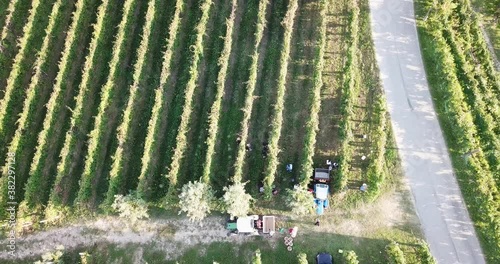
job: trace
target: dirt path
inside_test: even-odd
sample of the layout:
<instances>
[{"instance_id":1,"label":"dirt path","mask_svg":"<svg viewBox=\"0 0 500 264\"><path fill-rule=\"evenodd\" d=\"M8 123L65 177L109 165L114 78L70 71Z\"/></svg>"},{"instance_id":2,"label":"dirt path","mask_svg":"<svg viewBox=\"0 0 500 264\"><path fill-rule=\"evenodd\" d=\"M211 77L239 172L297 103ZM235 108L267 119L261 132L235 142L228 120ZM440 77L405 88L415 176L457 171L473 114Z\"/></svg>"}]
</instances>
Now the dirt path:
<instances>
[{"instance_id":1,"label":"dirt path","mask_svg":"<svg viewBox=\"0 0 500 264\"><path fill-rule=\"evenodd\" d=\"M432 253L440 263L486 263L455 177L448 152L433 105L421 56L415 22L413 1L396 2L388 0L370 0L372 31L377 59L386 96L392 124L404 171L409 182L423 230Z\"/></svg>"},{"instance_id":2,"label":"dirt path","mask_svg":"<svg viewBox=\"0 0 500 264\"><path fill-rule=\"evenodd\" d=\"M98 244L110 243L120 246L126 246L131 243L137 246L146 246L150 249L161 251L165 254L165 259L172 259L181 255L184 251L197 244L208 244L221 241L243 242L249 238L242 236L236 236L228 237L223 217L211 217L203 221L203 227L187 220L178 218L168 220L158 219L140 222L133 226L126 220L114 217L106 217L75 224L65 227L52 229L17 239L16 259L32 258L53 250L59 245L64 245L66 252L80 248L89 248ZM1 254L0 259L13 259L7 254Z\"/></svg>"},{"instance_id":3,"label":"dirt path","mask_svg":"<svg viewBox=\"0 0 500 264\"><path fill-rule=\"evenodd\" d=\"M63 227L56 227L36 233L17 238L17 247L15 259L37 258L44 253L52 251L59 245L63 245L66 252L81 252L91 250L100 250L99 245L112 244L126 249L127 254L142 259L144 251L155 252L160 252L166 260L173 260L184 254L187 250L200 245L206 246L215 242L229 242L236 245L257 240L253 237L237 236L228 237L225 227L225 217L210 217L204 220L201 225L193 223L182 217L175 217L168 219L153 219L145 221L140 221L134 225L123 219L115 217L102 217L95 219L88 219ZM320 228L312 225L315 216L306 217L296 220L280 217L278 224L299 226L299 240L305 243L305 239L321 239L324 234L337 234L355 237L364 237L376 234L378 230L394 229L410 227L415 228L418 222L409 202L406 198L408 190L399 190L386 193L375 202L361 205L354 209L344 209L336 208L325 212ZM282 235L277 235L273 239L265 238L272 244L281 243ZM1 254L0 259L14 259L5 254ZM5 240L0 243L5 244Z\"/></svg>"}]
</instances>

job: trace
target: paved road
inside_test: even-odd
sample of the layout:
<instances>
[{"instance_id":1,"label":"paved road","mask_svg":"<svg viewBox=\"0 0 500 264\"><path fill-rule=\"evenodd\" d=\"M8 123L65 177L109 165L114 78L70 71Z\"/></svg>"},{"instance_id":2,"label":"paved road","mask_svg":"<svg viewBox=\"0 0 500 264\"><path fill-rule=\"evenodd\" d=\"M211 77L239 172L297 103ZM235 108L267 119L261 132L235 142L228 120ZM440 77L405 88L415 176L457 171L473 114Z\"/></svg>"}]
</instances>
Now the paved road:
<instances>
[{"instance_id":1,"label":"paved road","mask_svg":"<svg viewBox=\"0 0 500 264\"><path fill-rule=\"evenodd\" d=\"M407 180L412 192L417 213L420 219L424 234L430 246L431 251L439 263L446 264L464 263L469 264L485 262L480 246L451 167L451 163L431 99L423 66L415 24L413 4L412 0L370 0L372 30L377 58L385 91L392 124Z\"/></svg>"}]
</instances>

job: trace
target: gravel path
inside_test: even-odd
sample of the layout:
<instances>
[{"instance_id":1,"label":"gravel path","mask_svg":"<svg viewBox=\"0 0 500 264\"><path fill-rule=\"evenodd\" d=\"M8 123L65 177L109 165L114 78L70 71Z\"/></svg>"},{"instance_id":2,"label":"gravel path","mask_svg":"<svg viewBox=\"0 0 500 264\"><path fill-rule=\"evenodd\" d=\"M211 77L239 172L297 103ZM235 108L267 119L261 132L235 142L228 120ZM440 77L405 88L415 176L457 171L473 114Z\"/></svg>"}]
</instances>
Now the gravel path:
<instances>
[{"instance_id":1,"label":"gravel path","mask_svg":"<svg viewBox=\"0 0 500 264\"><path fill-rule=\"evenodd\" d=\"M432 253L441 264L468 263L486 263L455 177L447 150L432 102L421 57L414 16L413 0L370 0L372 30L376 54L387 99L391 120L405 173L413 195L415 206Z\"/></svg>"},{"instance_id":2,"label":"gravel path","mask_svg":"<svg viewBox=\"0 0 500 264\"><path fill-rule=\"evenodd\" d=\"M241 243L247 241L249 237L241 236L227 236L228 232L225 228L225 219L221 217L209 217L203 221L203 227L184 218L175 218L167 220L157 219L146 221L141 221L132 226L126 220L115 217L105 217L98 219L92 219L79 223L59 228L55 228L18 238L16 242L16 252L15 259L33 258L54 250L59 245L63 245L66 250L70 251L77 248L87 248L98 243L107 243L122 246L132 243L138 245L146 246L165 253L165 258L170 260L180 256L188 249L195 245L206 245L215 242L224 242ZM0 264L2 259L14 259L5 251L0 253ZM0 241L4 245L8 241Z\"/></svg>"}]
</instances>

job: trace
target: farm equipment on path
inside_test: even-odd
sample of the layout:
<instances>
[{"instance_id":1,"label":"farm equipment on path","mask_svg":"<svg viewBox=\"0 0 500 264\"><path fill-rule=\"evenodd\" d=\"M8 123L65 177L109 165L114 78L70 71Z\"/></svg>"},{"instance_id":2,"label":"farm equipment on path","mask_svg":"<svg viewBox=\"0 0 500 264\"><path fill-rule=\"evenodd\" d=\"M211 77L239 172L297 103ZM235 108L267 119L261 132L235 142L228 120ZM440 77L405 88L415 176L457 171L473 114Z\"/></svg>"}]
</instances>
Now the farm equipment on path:
<instances>
[{"instance_id":1,"label":"farm equipment on path","mask_svg":"<svg viewBox=\"0 0 500 264\"><path fill-rule=\"evenodd\" d=\"M251 215L244 217L236 218L233 220L228 220L226 227L230 232L230 234L244 234L249 235L274 234L275 230L276 220L274 216Z\"/></svg>"},{"instance_id":2,"label":"farm equipment on path","mask_svg":"<svg viewBox=\"0 0 500 264\"><path fill-rule=\"evenodd\" d=\"M316 211L317 215L321 215L324 213L324 209L328 208L329 204L328 198L329 188L330 177L330 173L329 169L315 168L312 182L314 194L314 202L316 206Z\"/></svg>"}]
</instances>

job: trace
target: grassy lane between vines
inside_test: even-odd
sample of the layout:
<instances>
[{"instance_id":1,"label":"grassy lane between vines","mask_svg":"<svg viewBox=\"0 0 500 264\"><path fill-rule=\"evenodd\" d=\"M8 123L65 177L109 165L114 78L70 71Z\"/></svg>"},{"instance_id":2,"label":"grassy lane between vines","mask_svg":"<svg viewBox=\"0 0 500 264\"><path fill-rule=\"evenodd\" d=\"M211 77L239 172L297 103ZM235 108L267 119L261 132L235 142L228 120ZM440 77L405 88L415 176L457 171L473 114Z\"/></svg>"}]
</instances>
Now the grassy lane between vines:
<instances>
[{"instance_id":1,"label":"grassy lane between vines","mask_svg":"<svg viewBox=\"0 0 500 264\"><path fill-rule=\"evenodd\" d=\"M172 75L172 63L174 55L174 49L179 41L179 30L181 27L182 16L186 11L182 0L176 0L175 11L168 30L168 37L166 41L166 50L163 57L161 74L160 78L160 82L155 91L155 96L147 131L142 159L141 160L141 169L139 177L137 190L139 195L149 200L153 181L155 168L157 168L157 159L155 158L158 154L159 150L157 146L159 141L161 141L161 136L160 129L165 121L166 114L170 96L167 96L171 90L167 84L170 80Z\"/></svg>"},{"instance_id":2,"label":"grassy lane between vines","mask_svg":"<svg viewBox=\"0 0 500 264\"><path fill-rule=\"evenodd\" d=\"M97 14L97 19L92 28L92 37L85 60L83 67L81 81L78 87L78 93L75 99L75 105L71 112L70 124L65 136L63 146L59 155L61 159L57 165L54 184L51 190L46 214L50 215L51 209L71 204L78 191L78 184L83 168L83 160L82 156L86 151L86 145L87 135L90 131L92 122L91 116L97 114L98 90L106 81L106 77L109 72L109 64L107 63L111 57L111 53L105 52L113 47L113 40L120 17L121 11L121 3L117 0L105 0L100 4Z\"/></svg>"},{"instance_id":3,"label":"grassy lane between vines","mask_svg":"<svg viewBox=\"0 0 500 264\"><path fill-rule=\"evenodd\" d=\"M248 179L251 183L246 185L248 193L255 194L258 190L257 186L264 180L264 170L266 159L262 154L263 146L261 143L268 141L268 132L271 121L271 112L273 109L272 103L276 100L277 93L276 92L278 63L280 56L281 42L283 39L283 28L280 23L284 18L287 7L286 1L281 0L271 2L267 28L262 39L266 44L262 46L260 52L263 56L263 60L261 75L257 77L258 86L255 92L256 100L253 105L252 115L249 127L250 127L249 138L248 143L253 144L254 148L252 152L247 154L248 158L243 170L243 178Z\"/></svg>"},{"instance_id":4,"label":"grassy lane between vines","mask_svg":"<svg viewBox=\"0 0 500 264\"><path fill-rule=\"evenodd\" d=\"M348 27L349 11L347 3L348 0L339 0L332 4L330 0L326 0L330 2L329 7L326 13L326 44L324 60L324 68L322 74L322 78L323 86L321 90L321 108L319 114L319 130L316 136L317 140L315 146L314 164L325 165L326 158L338 163L340 145L339 126L341 117L340 112L342 93L343 70L345 62L348 45ZM336 177L335 172L333 176L335 181Z\"/></svg>"},{"instance_id":5,"label":"grassy lane between vines","mask_svg":"<svg viewBox=\"0 0 500 264\"><path fill-rule=\"evenodd\" d=\"M45 29L49 22L49 17L51 13L53 0L34 0L32 4L27 21L24 26L22 36L18 41L19 49L13 61L13 65L6 83L4 96L0 102L0 157L4 158L7 144L12 138L16 129L16 119L24 106L18 102L23 100L26 89L29 85L32 67L35 63L37 59L35 55L41 47L46 33Z\"/></svg>"},{"instance_id":6,"label":"grassy lane between vines","mask_svg":"<svg viewBox=\"0 0 500 264\"><path fill-rule=\"evenodd\" d=\"M85 159L84 170L80 181L80 185L75 204L83 209L88 207L93 208L96 204L98 198L98 193L103 186L96 186L105 170L105 160L109 146L110 148L111 135L115 133L121 101L127 93L124 89L129 87L125 86L126 80L126 71L123 69L128 65L131 60L132 54L131 50L134 37L134 33L139 25L138 18L142 4L135 0L127 0L124 4L123 9L123 13L114 45L112 49L113 53L110 63L110 72L105 85L101 89L101 96L97 115L95 119L94 127L89 135L88 150Z\"/></svg>"},{"instance_id":7,"label":"grassy lane between vines","mask_svg":"<svg viewBox=\"0 0 500 264\"><path fill-rule=\"evenodd\" d=\"M319 34L319 24L320 16L309 17L309 14L321 12L320 5L318 1L311 2L299 1L295 23L291 42L289 67L286 82L287 90L285 94L283 114L284 118L281 136L279 142L280 153L278 154L279 164L277 170L275 183L282 188L291 188L292 179L295 183L295 179L302 180L299 176L303 171L307 171L305 177L309 179L313 166L312 162L307 168L303 168L303 164L301 155L306 149L305 143L307 126L316 122L312 115L311 108L312 104L311 93L314 93L315 88L313 83L316 47ZM292 172L286 172L286 164L292 164L293 168Z\"/></svg>"},{"instance_id":8,"label":"grassy lane between vines","mask_svg":"<svg viewBox=\"0 0 500 264\"><path fill-rule=\"evenodd\" d=\"M7 17L9 13L9 8L10 6L15 4L15 1L13 0L9 1L2 1L0 4L0 28L3 28L6 22Z\"/></svg>"},{"instance_id":9,"label":"grassy lane between vines","mask_svg":"<svg viewBox=\"0 0 500 264\"><path fill-rule=\"evenodd\" d=\"M36 138L41 128L44 115L46 111L45 105L49 99L49 96L53 81L57 73L57 63L59 56L64 44L65 34L65 28L68 24L74 3L73 1L66 1L58 0L52 7L49 22L44 39L33 68L35 69L29 85L26 91L26 96L22 104L22 111L17 122L18 126L8 147L8 153L13 153L16 161L16 200L21 201L24 194L24 186L29 177L29 168L36 146ZM0 200L6 202L8 197L7 192L7 178L3 177L0 181L0 186L4 188L1 193ZM21 217L29 211L25 203L21 203L18 213Z\"/></svg>"},{"instance_id":10,"label":"grassy lane between vines","mask_svg":"<svg viewBox=\"0 0 500 264\"><path fill-rule=\"evenodd\" d=\"M217 62L219 67L219 71L217 75L215 99L210 109L210 113L208 119L208 134L206 142L206 147L205 160L203 170L201 177L201 182L209 183L211 174L212 161L215 154L215 147L218 131L219 133L219 124L222 102L224 94L226 78L232 46L233 34L238 31L238 25L234 31L234 25L237 7L237 0L232 0L231 5L231 12L226 21L226 33L222 40L224 40L222 52Z\"/></svg>"},{"instance_id":11,"label":"grassy lane between vines","mask_svg":"<svg viewBox=\"0 0 500 264\"><path fill-rule=\"evenodd\" d=\"M431 92L436 103L435 105L439 120L445 136L456 175L470 214L475 226L484 254L489 262L495 263L500 261L500 215L498 211L500 207L500 194L492 172L489 167L485 154L481 149L481 145L471 111L470 106L463 103L466 99L457 75L457 64L454 59L453 51L449 45L444 34L453 27L447 19L451 11L441 3L435 7L431 1L421 0L416 2L416 11L418 23L418 31L423 53L422 53ZM459 2L457 7L468 2ZM483 59L482 63L492 63ZM476 150L473 154L469 154L472 150ZM479 43L469 43L473 46ZM428 12L429 17L424 19ZM465 157L468 162L463 162ZM432 7L432 12L428 11Z\"/></svg>"},{"instance_id":12,"label":"grassy lane between vines","mask_svg":"<svg viewBox=\"0 0 500 264\"><path fill-rule=\"evenodd\" d=\"M258 70L260 54L259 50L264 33L266 21L266 12L268 4L267 0L259 2L255 35L255 41L253 46L254 52L251 58L252 58L251 65L249 69L249 77L246 86L245 104L243 108L243 118L241 122L241 131L239 135L240 139L234 167L234 174L232 180L235 183L240 183L243 179L243 167L245 163L246 152L245 148L249 133L249 124L251 119L253 104L255 100L254 94L257 82Z\"/></svg>"},{"instance_id":13,"label":"grassy lane between vines","mask_svg":"<svg viewBox=\"0 0 500 264\"><path fill-rule=\"evenodd\" d=\"M387 113L385 104L385 96L380 83L379 75L371 34L369 6L368 0L361 0L358 2L359 10L359 75L360 93L355 106L357 106L353 112L353 132L355 136L350 144L356 152L353 156L352 166L358 168L357 174L351 171L349 188L354 190L350 193L353 201L358 201L363 200L369 202L378 197L384 187L385 180L392 164L398 163L397 158L392 158L392 154L386 152L387 139L391 129L387 127L386 118ZM362 183L367 183L369 187L368 192L364 195L358 191ZM362 155L366 155L367 160L362 160Z\"/></svg>"},{"instance_id":14,"label":"grassy lane between vines","mask_svg":"<svg viewBox=\"0 0 500 264\"><path fill-rule=\"evenodd\" d=\"M241 109L244 107L244 89L245 82L248 78L248 69L250 64L251 48L254 41L253 28L257 20L257 6L260 2L256 0L249 0L240 4L236 11L235 24L239 26L236 37L234 38L232 52L229 59L229 66L226 78L225 87L221 109L219 124L219 132L216 140L215 151L215 155L211 169L211 174L214 175L211 179L212 186L217 192L217 194L222 194L223 187L228 186L228 181L231 177L231 172L236 153L237 143L237 134L240 129L240 122L243 117L243 113Z\"/></svg>"},{"instance_id":15,"label":"grassy lane between vines","mask_svg":"<svg viewBox=\"0 0 500 264\"><path fill-rule=\"evenodd\" d=\"M190 76L186 84L184 95L184 105L182 110L181 119L176 138L176 144L168 171L165 177L169 180L169 186L166 199L168 201L175 196L176 192L178 176L182 160L184 157L187 144L187 134L190 122L190 118L193 108L193 95L196 89L196 85L198 78L198 68L203 52L203 38L205 34L207 25L209 18L212 1L210 0L205 0L200 4L200 9L202 13L195 29L195 42L191 47L192 55L189 70Z\"/></svg>"},{"instance_id":16,"label":"grassy lane between vines","mask_svg":"<svg viewBox=\"0 0 500 264\"><path fill-rule=\"evenodd\" d=\"M28 17L31 4L31 0L12 0L8 1L6 0L1 2L9 5L5 12L6 17L0 21L0 28L2 28L0 39L0 100L3 98L6 90L6 82L12 67L13 59L18 50L17 41L18 37L21 33Z\"/></svg>"},{"instance_id":17,"label":"grassy lane between vines","mask_svg":"<svg viewBox=\"0 0 500 264\"><path fill-rule=\"evenodd\" d=\"M74 83L78 81L77 73L81 68L85 46L88 42L90 34L88 27L92 20L97 1L91 0L79 0L76 4L76 10L73 14L72 22L67 34L65 42L65 46L59 64L59 70L55 79L55 83L47 105L47 113L43 122L43 130L39 133L34 156L29 173L29 178L25 188L25 196L24 201L29 211L38 211L41 205L46 203L49 196L53 179L54 170L57 163L57 156L63 143L61 135L63 131L63 127L67 126L69 120L66 119L69 113L69 109L63 106L72 106L71 100L74 93Z\"/></svg>"},{"instance_id":18,"label":"grassy lane between vines","mask_svg":"<svg viewBox=\"0 0 500 264\"><path fill-rule=\"evenodd\" d=\"M137 134L140 129L137 125L141 122L138 119L143 112L149 112L145 108L145 102L151 95L151 87L147 85L147 77L152 69L152 63L153 55L157 54L158 50L154 48L161 35L159 22L162 16L165 8L161 1L153 0L148 3L148 8L146 14L146 21L143 26L141 43L137 51L137 59L134 66L133 75L133 83L129 89L130 93L126 107L123 112L121 122L117 130L117 134L118 146L114 154L110 173L109 184L104 205L109 206L113 203L115 195L126 193L126 186L128 181L133 181L128 175L133 162L131 156L133 153L134 142Z\"/></svg>"},{"instance_id":19,"label":"grassy lane between vines","mask_svg":"<svg viewBox=\"0 0 500 264\"><path fill-rule=\"evenodd\" d=\"M326 39L327 17L328 6L329 2L325 0L319 2L320 13L319 32L317 39L317 43L314 43L314 48L312 82L312 88L309 92L309 116L305 125L306 129L303 148L300 162L301 166L299 167L300 171L298 182L303 188L307 188L310 180L311 171L314 166L314 160L316 141L316 136L319 129L319 114L321 107L321 91L323 84L322 76L323 76Z\"/></svg>"},{"instance_id":20,"label":"grassy lane between vines","mask_svg":"<svg viewBox=\"0 0 500 264\"><path fill-rule=\"evenodd\" d=\"M193 105L187 137L188 144L184 153L184 157L181 163L179 173L179 187L190 181L199 180L203 173L204 161L206 150L206 143L208 135L208 120L211 106L215 100L216 84L219 70L218 59L222 51L224 42L224 34L225 26L223 26L231 9L230 5L232 0L214 0L212 5L218 7L211 10L207 24L206 35L203 41L203 45L204 51L198 67L199 74L197 84L197 89L194 94L192 105Z\"/></svg>"},{"instance_id":21,"label":"grassy lane between vines","mask_svg":"<svg viewBox=\"0 0 500 264\"><path fill-rule=\"evenodd\" d=\"M348 4L350 8L349 17L349 34L350 38L349 47L347 50L346 59L344 66L344 71L342 83L340 110L339 132L340 142L339 169L335 179L337 189L341 190L346 187L351 176L350 168L354 153L353 147L349 144L354 140L353 129L353 109L358 98L360 85L360 75L358 66L359 58L359 50L358 46L359 40L359 8L355 0L350 0Z\"/></svg>"},{"instance_id":22,"label":"grassy lane between vines","mask_svg":"<svg viewBox=\"0 0 500 264\"><path fill-rule=\"evenodd\" d=\"M282 48L279 61L280 63L280 67L277 84L277 96L273 111L273 117L271 123L271 130L269 134L269 151L265 168L264 177L264 185L266 197L270 198L273 187L277 169L279 164L278 156L279 152L279 148L278 144L280 139L283 122L283 117L284 101L286 89L286 80L288 72L288 67L290 52L290 48L296 11L298 7L298 0L290 0L287 10L287 12L283 20L282 25L284 28L284 34Z\"/></svg>"}]
</instances>

